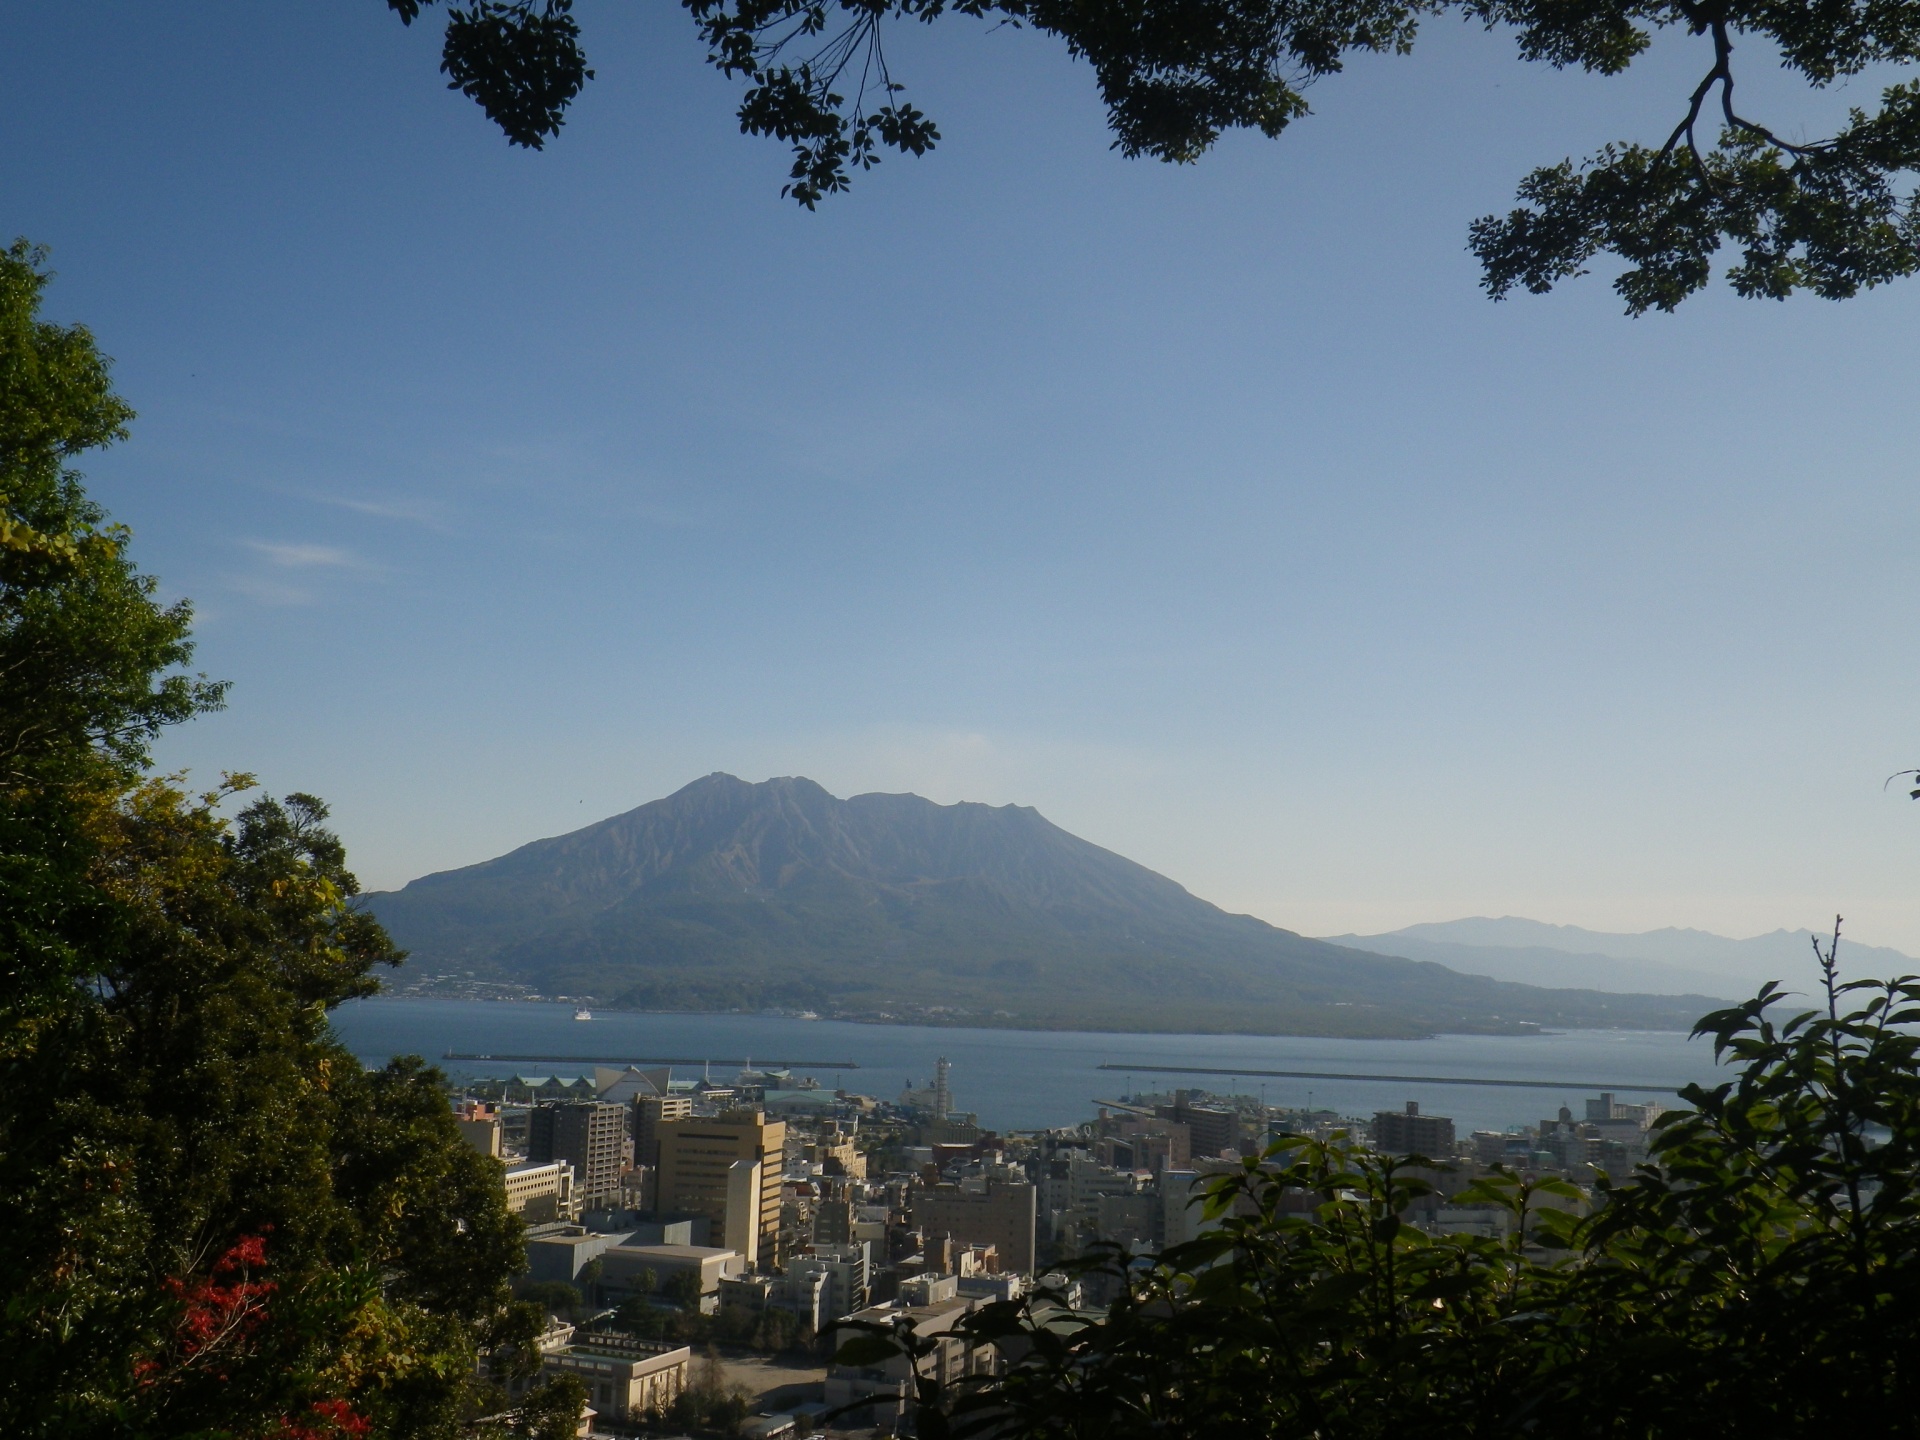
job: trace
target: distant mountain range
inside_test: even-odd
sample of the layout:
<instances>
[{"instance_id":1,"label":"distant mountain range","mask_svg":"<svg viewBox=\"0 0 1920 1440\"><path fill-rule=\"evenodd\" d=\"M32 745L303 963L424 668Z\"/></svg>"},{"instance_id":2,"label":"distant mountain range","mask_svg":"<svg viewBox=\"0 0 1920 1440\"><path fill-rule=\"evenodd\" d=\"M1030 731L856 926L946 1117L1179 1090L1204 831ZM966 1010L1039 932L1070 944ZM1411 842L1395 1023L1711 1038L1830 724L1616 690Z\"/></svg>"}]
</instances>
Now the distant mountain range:
<instances>
[{"instance_id":1,"label":"distant mountain range","mask_svg":"<svg viewBox=\"0 0 1920 1440\"><path fill-rule=\"evenodd\" d=\"M1419 924L1385 934L1327 936L1330 943L1437 963L1458 971L1547 987L1574 986L1615 993L1695 993L1728 999L1748 998L1769 978L1806 995L1820 984L1809 931L1778 931L1746 939L1732 939L1697 930L1670 928L1634 934L1605 933L1514 917L1474 918ZM1847 979L1920 973L1920 962L1892 949L1847 942L1843 933L1839 966Z\"/></svg>"},{"instance_id":2,"label":"distant mountain range","mask_svg":"<svg viewBox=\"0 0 1920 1440\"><path fill-rule=\"evenodd\" d=\"M363 897L411 957L412 971L508 981L605 1005L664 1010L806 1010L846 1018L1042 1028L1405 1036L1444 1032L1510 1033L1540 1027L1686 1028L1709 1004L1704 998L1604 993L1599 987L1546 989L1463 973L1419 957L1386 956L1315 940L1210 905L1167 878L1057 828L1029 807L936 804L915 795L863 794L842 801L803 777L752 783L715 773L665 798L560 837L536 841L489 862L417 879L400 890Z\"/></svg>"}]
</instances>

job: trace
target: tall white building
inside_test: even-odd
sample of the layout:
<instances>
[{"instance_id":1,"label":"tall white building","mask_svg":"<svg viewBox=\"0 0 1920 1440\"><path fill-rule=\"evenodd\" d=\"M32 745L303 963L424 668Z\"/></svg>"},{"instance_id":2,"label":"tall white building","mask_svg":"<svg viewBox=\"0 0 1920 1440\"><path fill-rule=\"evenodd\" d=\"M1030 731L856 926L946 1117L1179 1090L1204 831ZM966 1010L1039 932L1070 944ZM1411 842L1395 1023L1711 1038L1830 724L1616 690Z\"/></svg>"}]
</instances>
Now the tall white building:
<instances>
[{"instance_id":1,"label":"tall white building","mask_svg":"<svg viewBox=\"0 0 1920 1440\"><path fill-rule=\"evenodd\" d=\"M786 1272L797 1284L805 1283L808 1277L821 1274L827 1277L829 1289L828 1308L832 1317L837 1318L863 1308L867 1303L871 1278L870 1251L865 1242L833 1246L819 1246L790 1260Z\"/></svg>"}]
</instances>

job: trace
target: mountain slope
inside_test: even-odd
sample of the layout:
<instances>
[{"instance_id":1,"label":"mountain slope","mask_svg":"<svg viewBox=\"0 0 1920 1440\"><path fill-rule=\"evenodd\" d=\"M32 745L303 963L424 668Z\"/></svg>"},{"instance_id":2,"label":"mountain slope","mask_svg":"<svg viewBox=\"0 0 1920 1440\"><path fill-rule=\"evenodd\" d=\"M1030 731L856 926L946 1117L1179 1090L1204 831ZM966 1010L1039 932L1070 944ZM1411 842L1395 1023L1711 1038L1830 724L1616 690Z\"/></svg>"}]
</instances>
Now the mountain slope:
<instances>
[{"instance_id":1,"label":"mountain slope","mask_svg":"<svg viewBox=\"0 0 1920 1440\"><path fill-rule=\"evenodd\" d=\"M752 784L717 773L638 809L474 866L421 878L398 891L364 897L420 969L523 981L544 992L594 996L599 1003L665 1010L803 1008L844 1016L1020 1026L1366 1035L1515 1030L1542 1025L1683 1028L1708 1006L1702 1001L1508 985L1425 963L1337 947L1220 910L1152 871L1064 832L1027 807L935 804L914 795L867 794L840 801L809 780L790 777Z\"/></svg>"},{"instance_id":2,"label":"mountain slope","mask_svg":"<svg viewBox=\"0 0 1920 1440\"><path fill-rule=\"evenodd\" d=\"M1434 962L1460 972L1544 987L1581 987L1609 993L1700 994L1730 1001L1752 992L1743 982L1713 971L1650 960L1529 945L1506 946L1437 940L1402 931L1378 935L1349 934L1323 937L1329 943L1378 953Z\"/></svg>"},{"instance_id":3,"label":"mountain slope","mask_svg":"<svg viewBox=\"0 0 1920 1440\"><path fill-rule=\"evenodd\" d=\"M1535 983L1584 985L1599 989L1674 990L1685 988L1728 998L1747 997L1770 978L1806 994L1820 983L1811 948L1812 932L1780 930L1739 940L1693 929L1668 928L1640 933L1608 933L1508 916L1418 924L1385 935L1329 937L1335 943L1437 962L1483 974ZM1851 978L1895 976L1920 972L1920 962L1892 949L1857 944L1842 937L1840 953L1841 970Z\"/></svg>"}]
</instances>

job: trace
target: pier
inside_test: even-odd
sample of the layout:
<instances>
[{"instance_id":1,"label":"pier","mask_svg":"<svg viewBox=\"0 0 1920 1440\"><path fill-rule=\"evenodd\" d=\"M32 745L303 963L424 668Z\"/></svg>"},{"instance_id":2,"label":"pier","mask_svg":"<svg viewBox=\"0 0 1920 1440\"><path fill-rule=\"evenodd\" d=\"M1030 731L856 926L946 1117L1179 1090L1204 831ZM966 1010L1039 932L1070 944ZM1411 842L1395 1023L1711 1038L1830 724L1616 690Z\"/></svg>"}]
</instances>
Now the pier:
<instances>
[{"instance_id":1,"label":"pier","mask_svg":"<svg viewBox=\"0 0 1920 1440\"><path fill-rule=\"evenodd\" d=\"M749 1058L697 1057L641 1057L596 1055L488 1054L446 1051L441 1055L442 1060L522 1064L582 1064L634 1066L746 1066ZM847 1059L826 1061L814 1060L762 1058L755 1063L755 1069L858 1070L858 1063Z\"/></svg>"}]
</instances>

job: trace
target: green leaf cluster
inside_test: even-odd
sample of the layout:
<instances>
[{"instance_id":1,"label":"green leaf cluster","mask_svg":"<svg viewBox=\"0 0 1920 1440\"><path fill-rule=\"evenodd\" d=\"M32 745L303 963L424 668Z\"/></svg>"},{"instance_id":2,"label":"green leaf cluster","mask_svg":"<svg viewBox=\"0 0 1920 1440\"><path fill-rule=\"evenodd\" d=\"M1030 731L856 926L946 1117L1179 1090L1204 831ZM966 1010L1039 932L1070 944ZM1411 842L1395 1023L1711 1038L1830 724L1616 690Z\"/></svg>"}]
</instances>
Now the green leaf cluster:
<instances>
[{"instance_id":1,"label":"green leaf cluster","mask_svg":"<svg viewBox=\"0 0 1920 1440\"><path fill-rule=\"evenodd\" d=\"M477 1399L476 1352L489 1342L526 1338L538 1314L512 1305L507 1281L525 1262L520 1222L507 1212L496 1163L460 1141L439 1075L412 1059L369 1074L331 1033L328 1010L376 988L375 970L400 958L376 923L353 907L357 886L319 800L303 795L238 802L252 782L236 776L204 795L148 771L148 746L162 729L221 703L223 689L189 673L188 607L162 604L68 461L123 436L129 415L88 332L41 318L45 256L22 242L0 253L0 484L7 539L0 547L0 1297L0 1426L20 1437L453 1435Z\"/></svg>"},{"instance_id":2,"label":"green leaf cluster","mask_svg":"<svg viewBox=\"0 0 1920 1440\"><path fill-rule=\"evenodd\" d=\"M614 1315L613 1328L642 1338L690 1345L715 1343L767 1353L810 1350L814 1338L811 1329L794 1313L776 1308L753 1310L741 1305L723 1305L711 1316L692 1308L664 1309L639 1296L623 1302Z\"/></svg>"}]
</instances>

